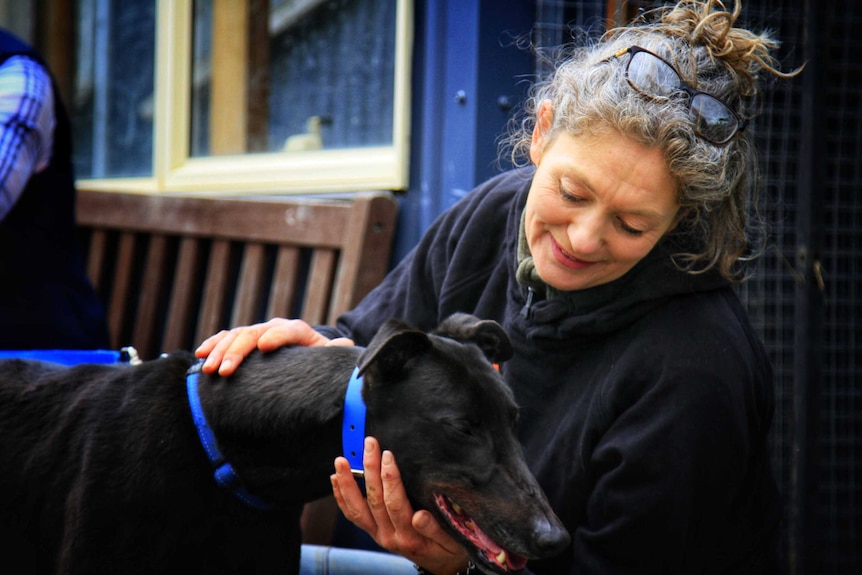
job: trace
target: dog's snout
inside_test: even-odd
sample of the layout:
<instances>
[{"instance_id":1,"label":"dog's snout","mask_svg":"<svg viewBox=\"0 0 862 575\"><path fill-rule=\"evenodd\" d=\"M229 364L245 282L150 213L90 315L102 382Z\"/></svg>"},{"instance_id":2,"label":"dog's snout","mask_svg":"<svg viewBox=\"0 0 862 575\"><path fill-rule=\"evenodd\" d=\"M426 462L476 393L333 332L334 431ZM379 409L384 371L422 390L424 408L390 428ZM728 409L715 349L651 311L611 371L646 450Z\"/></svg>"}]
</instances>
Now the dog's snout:
<instances>
[{"instance_id":1,"label":"dog's snout","mask_svg":"<svg viewBox=\"0 0 862 575\"><path fill-rule=\"evenodd\" d=\"M550 521L546 518L541 518L536 521L534 525L534 542L536 553L541 557L550 557L558 554L564 550L570 543L571 538L567 531L559 521Z\"/></svg>"}]
</instances>

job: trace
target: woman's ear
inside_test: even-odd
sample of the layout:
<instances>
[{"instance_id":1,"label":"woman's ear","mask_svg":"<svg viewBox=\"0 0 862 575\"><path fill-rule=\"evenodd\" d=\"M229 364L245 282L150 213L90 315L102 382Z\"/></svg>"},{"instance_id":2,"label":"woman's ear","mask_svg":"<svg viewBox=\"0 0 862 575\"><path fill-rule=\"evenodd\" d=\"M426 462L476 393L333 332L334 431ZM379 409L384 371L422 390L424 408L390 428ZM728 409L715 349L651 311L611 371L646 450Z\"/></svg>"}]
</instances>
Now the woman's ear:
<instances>
[{"instance_id":1,"label":"woman's ear","mask_svg":"<svg viewBox=\"0 0 862 575\"><path fill-rule=\"evenodd\" d=\"M533 164L538 165L540 161L545 147L550 136L550 132L553 121L553 109L551 100L543 100L539 106L537 113L536 121L533 132L530 149L530 157Z\"/></svg>"}]
</instances>

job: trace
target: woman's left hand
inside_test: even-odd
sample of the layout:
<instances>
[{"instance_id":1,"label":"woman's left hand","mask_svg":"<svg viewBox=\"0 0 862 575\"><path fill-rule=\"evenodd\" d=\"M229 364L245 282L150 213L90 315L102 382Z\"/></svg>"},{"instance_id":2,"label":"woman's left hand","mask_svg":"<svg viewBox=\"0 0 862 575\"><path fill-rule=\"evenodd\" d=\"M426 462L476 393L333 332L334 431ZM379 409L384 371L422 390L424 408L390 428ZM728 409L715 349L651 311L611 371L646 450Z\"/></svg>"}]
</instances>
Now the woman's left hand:
<instances>
[{"instance_id":1,"label":"woman's left hand","mask_svg":"<svg viewBox=\"0 0 862 575\"><path fill-rule=\"evenodd\" d=\"M273 318L266 322L224 330L206 339L195 351L197 358L207 358L202 366L203 373L217 373L225 378L232 375L243 360L256 349L266 352L275 350L279 347L291 345L301 346L354 345L353 341L345 338L329 339L316 331L305 321L294 319Z\"/></svg>"},{"instance_id":2,"label":"woman's left hand","mask_svg":"<svg viewBox=\"0 0 862 575\"><path fill-rule=\"evenodd\" d=\"M340 456L335 461L335 473L331 478L335 499L346 518L370 534L377 544L391 552L404 556L432 573L441 575L454 574L467 567L468 556L464 548L445 532L429 511L421 510L414 513L406 494L393 454L388 451L380 452L380 447L376 439L369 437L365 439L363 460L367 498L363 496L352 475L348 461Z\"/></svg>"}]
</instances>

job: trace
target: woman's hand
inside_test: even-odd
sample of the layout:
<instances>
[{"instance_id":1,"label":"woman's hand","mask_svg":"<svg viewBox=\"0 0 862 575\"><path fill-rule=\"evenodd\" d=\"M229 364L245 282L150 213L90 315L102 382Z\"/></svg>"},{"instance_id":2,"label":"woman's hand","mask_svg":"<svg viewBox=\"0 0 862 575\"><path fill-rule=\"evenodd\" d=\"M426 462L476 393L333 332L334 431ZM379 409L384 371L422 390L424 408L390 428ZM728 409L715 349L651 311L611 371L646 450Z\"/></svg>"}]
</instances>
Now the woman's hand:
<instances>
[{"instance_id":1,"label":"woman's hand","mask_svg":"<svg viewBox=\"0 0 862 575\"><path fill-rule=\"evenodd\" d=\"M222 331L206 339L195 351L197 358L207 358L201 369L206 373L216 373L225 377L230 376L247 356L256 349L266 352L288 345L305 346L336 345L354 345L348 338L329 339L317 332L304 320L275 318L266 322Z\"/></svg>"},{"instance_id":2,"label":"woman's hand","mask_svg":"<svg viewBox=\"0 0 862 575\"><path fill-rule=\"evenodd\" d=\"M452 574L465 570L468 562L468 554L459 544L447 534L429 511L421 510L414 513L408 499L392 453L386 450L381 454L378 442L371 436L365 439L363 459L367 499L363 495L352 475L348 461L341 456L335 459L335 473L331 478L336 501L344 516L369 534L381 547L405 557L432 573L440 575Z\"/></svg>"}]
</instances>

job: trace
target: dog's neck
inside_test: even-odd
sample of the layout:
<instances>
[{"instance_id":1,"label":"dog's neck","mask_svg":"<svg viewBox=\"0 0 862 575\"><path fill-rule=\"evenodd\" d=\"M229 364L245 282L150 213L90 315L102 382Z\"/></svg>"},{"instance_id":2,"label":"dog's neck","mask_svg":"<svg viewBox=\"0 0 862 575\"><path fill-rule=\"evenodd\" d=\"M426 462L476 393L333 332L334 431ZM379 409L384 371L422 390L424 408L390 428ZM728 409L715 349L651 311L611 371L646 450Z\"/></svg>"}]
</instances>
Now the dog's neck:
<instances>
[{"instance_id":1,"label":"dog's neck","mask_svg":"<svg viewBox=\"0 0 862 575\"><path fill-rule=\"evenodd\" d=\"M203 409L224 456L232 464L250 492L276 505L303 502L325 495L332 489L329 480L334 458L342 453L342 421L345 392L359 352L356 348L289 348L266 354L255 353L248 357L234 376L228 379L202 374L199 388Z\"/></svg>"},{"instance_id":2,"label":"dog's neck","mask_svg":"<svg viewBox=\"0 0 862 575\"><path fill-rule=\"evenodd\" d=\"M239 499L248 505L260 509L267 510L273 507L270 503L251 493L247 489L231 463L225 459L218 446L218 442L207 420L200 399L199 390L200 368L203 362L197 362L187 373L186 385L188 398L193 420L202 446L212 466L215 480L219 485L235 495Z\"/></svg>"}]
</instances>

